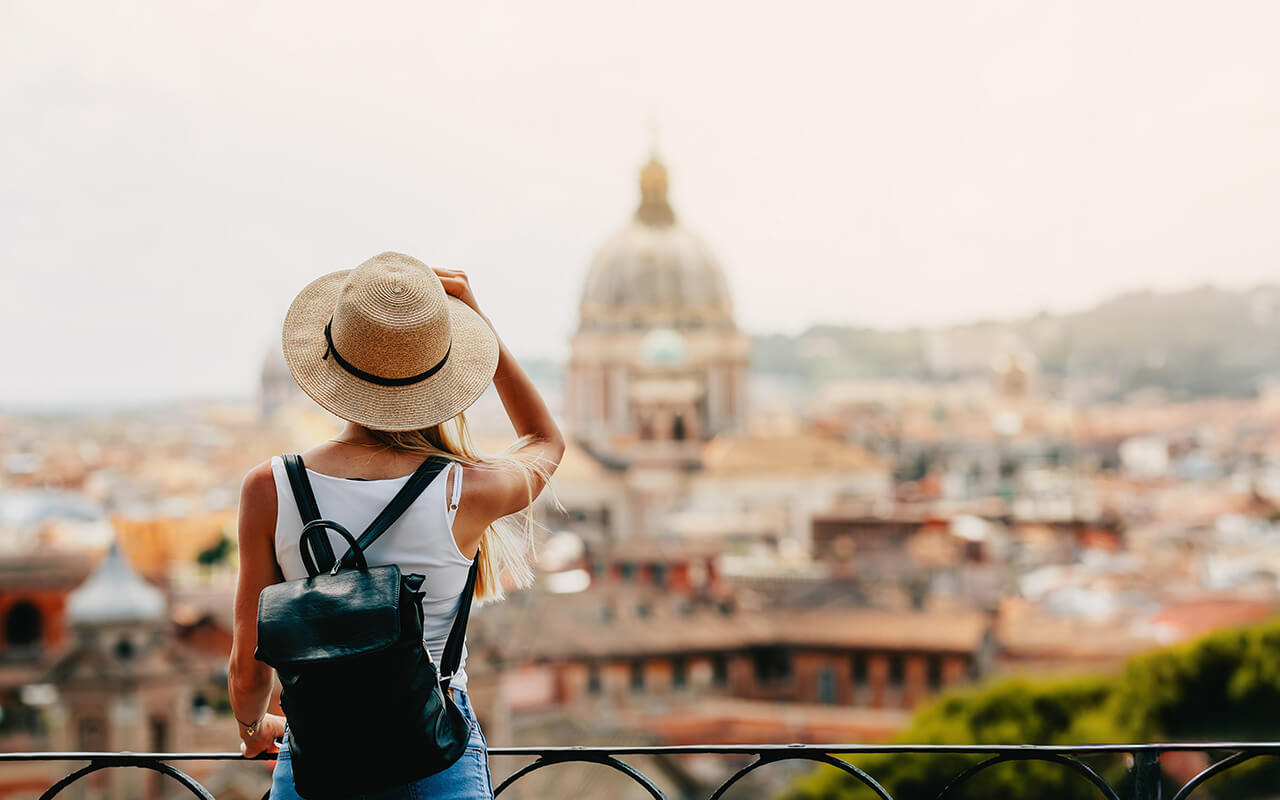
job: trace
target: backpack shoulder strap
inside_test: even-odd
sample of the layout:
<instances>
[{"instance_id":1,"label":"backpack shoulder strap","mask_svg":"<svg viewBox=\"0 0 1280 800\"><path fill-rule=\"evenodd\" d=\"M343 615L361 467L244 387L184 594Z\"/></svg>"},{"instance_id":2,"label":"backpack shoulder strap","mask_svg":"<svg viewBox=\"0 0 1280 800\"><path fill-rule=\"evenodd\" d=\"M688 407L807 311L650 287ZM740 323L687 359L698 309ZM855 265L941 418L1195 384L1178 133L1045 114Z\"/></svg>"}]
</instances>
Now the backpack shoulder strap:
<instances>
[{"instance_id":1,"label":"backpack shoulder strap","mask_svg":"<svg viewBox=\"0 0 1280 800\"><path fill-rule=\"evenodd\" d=\"M301 456L297 454L287 453L282 458L304 528L310 523L320 519L320 512ZM299 548L304 565L309 575L313 576L322 571L330 569L334 562L334 555L327 534L323 528L317 527L304 530Z\"/></svg>"},{"instance_id":2,"label":"backpack shoulder strap","mask_svg":"<svg viewBox=\"0 0 1280 800\"><path fill-rule=\"evenodd\" d=\"M442 688L447 694L452 679L460 664L464 640L472 603L480 558L480 554L478 550L469 571L460 600L458 609L442 654L440 679Z\"/></svg>"},{"instance_id":3,"label":"backpack shoulder strap","mask_svg":"<svg viewBox=\"0 0 1280 800\"><path fill-rule=\"evenodd\" d=\"M396 521L445 467L452 462L443 456L431 456L419 466L388 504L358 538L357 543L360 550L364 551ZM342 559L342 567L351 567L356 565L355 555L352 548L348 548Z\"/></svg>"}]
</instances>

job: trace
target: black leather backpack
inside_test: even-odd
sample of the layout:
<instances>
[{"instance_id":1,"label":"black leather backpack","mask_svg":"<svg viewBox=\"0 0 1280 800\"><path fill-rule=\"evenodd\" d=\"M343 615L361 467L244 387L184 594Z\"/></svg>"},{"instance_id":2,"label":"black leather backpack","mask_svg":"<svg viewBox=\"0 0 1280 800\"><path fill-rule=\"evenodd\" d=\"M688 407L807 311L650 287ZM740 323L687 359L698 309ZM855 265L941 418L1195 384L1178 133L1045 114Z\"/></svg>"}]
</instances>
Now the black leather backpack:
<instances>
[{"instance_id":1,"label":"black leather backpack","mask_svg":"<svg viewBox=\"0 0 1280 800\"><path fill-rule=\"evenodd\" d=\"M287 453L283 459L304 526L299 547L309 577L266 586L259 599L256 658L275 668L282 684L281 703L290 727L288 741L295 788L306 800L331 800L382 790L417 780L447 768L463 755L470 735L469 723L447 690L458 667L474 589L478 559L472 565L439 667L433 663L423 641L422 574L405 574L395 565L368 567L363 553L409 506L450 461L437 455L426 460L358 539L337 522L321 518L301 457ZM335 558L325 529L338 532L350 545L341 559Z\"/></svg>"}]
</instances>

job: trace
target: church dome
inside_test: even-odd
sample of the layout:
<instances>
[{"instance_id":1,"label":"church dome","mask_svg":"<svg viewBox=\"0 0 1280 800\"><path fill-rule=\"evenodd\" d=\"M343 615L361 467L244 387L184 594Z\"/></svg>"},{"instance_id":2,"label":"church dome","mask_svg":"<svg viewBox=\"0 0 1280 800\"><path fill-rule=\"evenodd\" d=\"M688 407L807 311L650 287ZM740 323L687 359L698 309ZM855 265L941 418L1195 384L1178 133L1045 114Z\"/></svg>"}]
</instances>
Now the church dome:
<instances>
[{"instance_id":1,"label":"church dome","mask_svg":"<svg viewBox=\"0 0 1280 800\"><path fill-rule=\"evenodd\" d=\"M713 253L702 239L678 223L667 197L667 171L654 156L641 171L641 202L631 223L610 237L597 252L589 270L580 305L581 329L733 327L731 302L725 276Z\"/></svg>"}]
</instances>

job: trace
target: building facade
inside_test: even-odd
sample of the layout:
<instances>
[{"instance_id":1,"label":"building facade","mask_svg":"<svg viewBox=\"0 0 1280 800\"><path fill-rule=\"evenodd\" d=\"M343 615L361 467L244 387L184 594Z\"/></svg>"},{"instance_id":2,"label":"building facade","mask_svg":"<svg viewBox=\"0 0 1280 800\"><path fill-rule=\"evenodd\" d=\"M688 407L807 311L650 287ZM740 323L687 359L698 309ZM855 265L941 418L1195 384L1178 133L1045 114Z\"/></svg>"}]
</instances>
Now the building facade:
<instances>
[{"instance_id":1,"label":"building facade","mask_svg":"<svg viewBox=\"0 0 1280 800\"><path fill-rule=\"evenodd\" d=\"M581 297L579 326L572 340L567 374L566 413L568 426L579 443L602 461L614 464L696 464L701 443L719 433L741 431L746 427L748 338L735 324L728 284L719 263L704 241L679 222L668 200L667 168L655 156L640 170L641 201L630 223L607 239L591 263Z\"/></svg>"}]
</instances>

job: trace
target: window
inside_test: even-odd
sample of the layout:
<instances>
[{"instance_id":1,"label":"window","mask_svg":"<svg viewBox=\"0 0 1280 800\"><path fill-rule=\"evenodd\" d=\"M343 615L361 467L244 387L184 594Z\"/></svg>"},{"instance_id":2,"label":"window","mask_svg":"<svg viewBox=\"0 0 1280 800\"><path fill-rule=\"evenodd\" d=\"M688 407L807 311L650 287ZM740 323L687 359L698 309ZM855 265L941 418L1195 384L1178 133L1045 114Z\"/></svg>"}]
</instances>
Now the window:
<instances>
[{"instance_id":1,"label":"window","mask_svg":"<svg viewBox=\"0 0 1280 800\"><path fill-rule=\"evenodd\" d=\"M713 655L711 659L712 671L712 685L716 687L724 687L728 685L728 661L726 656L722 653L718 653Z\"/></svg>"},{"instance_id":2,"label":"window","mask_svg":"<svg viewBox=\"0 0 1280 800\"><path fill-rule=\"evenodd\" d=\"M602 690L602 685L600 669L597 664L593 663L588 665L587 688L588 693L594 695L600 694Z\"/></svg>"},{"instance_id":3,"label":"window","mask_svg":"<svg viewBox=\"0 0 1280 800\"><path fill-rule=\"evenodd\" d=\"M867 655L862 652L855 652L852 657L852 680L855 687L860 689L865 687L868 683L868 662Z\"/></svg>"},{"instance_id":4,"label":"window","mask_svg":"<svg viewBox=\"0 0 1280 800\"><path fill-rule=\"evenodd\" d=\"M666 587L668 580L668 570L666 564L652 564L651 569L652 581L655 586L660 587Z\"/></svg>"},{"instance_id":5,"label":"window","mask_svg":"<svg viewBox=\"0 0 1280 800\"><path fill-rule=\"evenodd\" d=\"M937 691L942 687L943 681L943 668L941 656L931 656L928 662L928 683L932 691Z\"/></svg>"},{"instance_id":6,"label":"window","mask_svg":"<svg viewBox=\"0 0 1280 800\"><path fill-rule=\"evenodd\" d=\"M889 659L888 680L889 685L894 688L901 688L905 680L905 665L903 656L900 654L892 654Z\"/></svg>"},{"instance_id":7,"label":"window","mask_svg":"<svg viewBox=\"0 0 1280 800\"><path fill-rule=\"evenodd\" d=\"M675 656L672 661L672 684L674 688L681 689L687 687L687 664L686 659L682 656Z\"/></svg>"},{"instance_id":8,"label":"window","mask_svg":"<svg viewBox=\"0 0 1280 800\"><path fill-rule=\"evenodd\" d=\"M618 567L620 576L624 581L630 581L634 579L636 574L636 565L631 562L621 562Z\"/></svg>"},{"instance_id":9,"label":"window","mask_svg":"<svg viewBox=\"0 0 1280 800\"><path fill-rule=\"evenodd\" d=\"M168 748L168 720L162 717L152 717L149 721L150 747L153 752L165 752Z\"/></svg>"},{"instance_id":10,"label":"window","mask_svg":"<svg viewBox=\"0 0 1280 800\"><path fill-rule=\"evenodd\" d=\"M38 607L29 601L21 601L14 604L9 610L5 617L5 641L7 645L15 647L25 647L38 644L41 638L43 629L42 616Z\"/></svg>"},{"instance_id":11,"label":"window","mask_svg":"<svg viewBox=\"0 0 1280 800\"><path fill-rule=\"evenodd\" d=\"M78 725L78 733L79 749L83 751L101 751L106 749L106 730L103 720L96 718L82 718Z\"/></svg>"},{"instance_id":12,"label":"window","mask_svg":"<svg viewBox=\"0 0 1280 800\"><path fill-rule=\"evenodd\" d=\"M132 659L135 654L135 648L133 642L127 638L122 638L117 641L113 650L115 655L119 660L124 661Z\"/></svg>"},{"instance_id":13,"label":"window","mask_svg":"<svg viewBox=\"0 0 1280 800\"><path fill-rule=\"evenodd\" d=\"M791 674L791 654L787 649L780 647L761 647L752 649L752 656L755 675L758 684L770 684L782 682L790 678Z\"/></svg>"},{"instance_id":14,"label":"window","mask_svg":"<svg viewBox=\"0 0 1280 800\"><path fill-rule=\"evenodd\" d=\"M630 667L630 689L634 692L639 692L644 690L644 665L642 661L632 661Z\"/></svg>"},{"instance_id":15,"label":"window","mask_svg":"<svg viewBox=\"0 0 1280 800\"><path fill-rule=\"evenodd\" d=\"M834 670L829 667L823 667L818 674L817 699L819 703L826 704L835 704L837 691L836 684L836 678Z\"/></svg>"}]
</instances>

